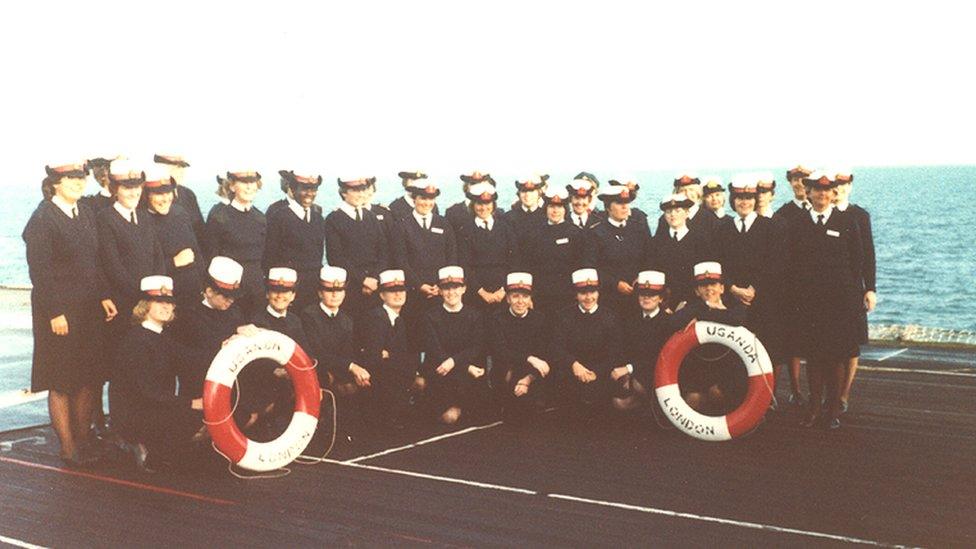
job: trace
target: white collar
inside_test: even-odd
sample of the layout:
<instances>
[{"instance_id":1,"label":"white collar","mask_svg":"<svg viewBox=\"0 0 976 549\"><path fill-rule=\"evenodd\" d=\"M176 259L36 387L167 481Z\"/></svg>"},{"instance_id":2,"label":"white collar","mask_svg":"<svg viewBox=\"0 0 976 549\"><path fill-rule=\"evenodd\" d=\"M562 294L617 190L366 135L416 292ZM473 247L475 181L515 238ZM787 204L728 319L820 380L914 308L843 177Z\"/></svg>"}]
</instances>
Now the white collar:
<instances>
[{"instance_id":1,"label":"white collar","mask_svg":"<svg viewBox=\"0 0 976 549\"><path fill-rule=\"evenodd\" d=\"M533 213L541 207L542 202L541 198L535 205L530 208L526 208L524 204L519 200L519 206L523 213Z\"/></svg>"},{"instance_id":2,"label":"white collar","mask_svg":"<svg viewBox=\"0 0 976 549\"><path fill-rule=\"evenodd\" d=\"M156 322L149 319L145 319L141 324L142 327L153 332L157 334L161 334L163 330L163 326Z\"/></svg>"},{"instance_id":3,"label":"white collar","mask_svg":"<svg viewBox=\"0 0 976 549\"><path fill-rule=\"evenodd\" d=\"M346 213L351 219L355 220L356 218L357 208L345 201L339 202L339 209ZM359 216L362 218L362 215Z\"/></svg>"},{"instance_id":4,"label":"white collar","mask_svg":"<svg viewBox=\"0 0 976 549\"><path fill-rule=\"evenodd\" d=\"M565 217L562 221L558 223L554 223L550 220L547 219L547 223L549 226L553 226L560 225L566 222Z\"/></svg>"},{"instance_id":5,"label":"white collar","mask_svg":"<svg viewBox=\"0 0 976 549\"><path fill-rule=\"evenodd\" d=\"M403 198L408 205L412 208L414 208L414 202L413 198L410 193L411 192L405 192L403 196Z\"/></svg>"},{"instance_id":6,"label":"white collar","mask_svg":"<svg viewBox=\"0 0 976 549\"><path fill-rule=\"evenodd\" d=\"M298 217L302 220L305 221L306 208L300 205L296 200L291 197L286 197L287 204L290 210Z\"/></svg>"},{"instance_id":7,"label":"white collar","mask_svg":"<svg viewBox=\"0 0 976 549\"><path fill-rule=\"evenodd\" d=\"M106 198L111 198L112 196L108 188L104 187L100 187L99 195Z\"/></svg>"},{"instance_id":8,"label":"white collar","mask_svg":"<svg viewBox=\"0 0 976 549\"><path fill-rule=\"evenodd\" d=\"M287 314L287 310L283 313L278 313L274 308L269 305L268 305L266 309L269 314L273 317L278 319L285 318Z\"/></svg>"},{"instance_id":9,"label":"white collar","mask_svg":"<svg viewBox=\"0 0 976 549\"><path fill-rule=\"evenodd\" d=\"M589 314L593 314L598 310L599 304L594 305L594 307L590 310L589 311L585 310L582 306L578 304L578 308L583 315Z\"/></svg>"},{"instance_id":10,"label":"white collar","mask_svg":"<svg viewBox=\"0 0 976 549\"><path fill-rule=\"evenodd\" d=\"M59 196L55 195L51 198L51 202L55 205L70 218L74 218L74 211L77 206L77 202L74 204L70 205Z\"/></svg>"},{"instance_id":11,"label":"white collar","mask_svg":"<svg viewBox=\"0 0 976 549\"><path fill-rule=\"evenodd\" d=\"M120 215L126 222L131 222L132 214L136 213L134 209L129 209L122 206L120 202L116 201L113 203L113 207ZM136 222L138 222L138 216L136 216Z\"/></svg>"},{"instance_id":12,"label":"white collar","mask_svg":"<svg viewBox=\"0 0 976 549\"><path fill-rule=\"evenodd\" d=\"M478 228L482 227L486 225L489 231L493 230L494 220L494 216L491 216L487 219L483 219L479 217L475 216L475 223Z\"/></svg>"},{"instance_id":13,"label":"white collar","mask_svg":"<svg viewBox=\"0 0 976 549\"><path fill-rule=\"evenodd\" d=\"M584 215L576 214L575 212L571 212L571 217L575 224L579 224L581 220L583 225L586 225L589 216L591 212L587 211Z\"/></svg>"},{"instance_id":14,"label":"white collar","mask_svg":"<svg viewBox=\"0 0 976 549\"><path fill-rule=\"evenodd\" d=\"M643 319L654 318L660 313L660 306L653 311L654 312L649 313L642 310L642 317Z\"/></svg>"},{"instance_id":15,"label":"white collar","mask_svg":"<svg viewBox=\"0 0 976 549\"><path fill-rule=\"evenodd\" d=\"M449 313L456 313L460 312L463 308L463 302L462 302L460 303L459 303L457 308L453 310L452 309L448 307L446 303L442 303L442 305L445 311Z\"/></svg>"},{"instance_id":16,"label":"white collar","mask_svg":"<svg viewBox=\"0 0 976 549\"><path fill-rule=\"evenodd\" d=\"M608 215L607 218L608 223L609 223L613 226L618 228L622 228L626 226L627 221L626 219L622 221L617 221Z\"/></svg>"},{"instance_id":17,"label":"white collar","mask_svg":"<svg viewBox=\"0 0 976 549\"><path fill-rule=\"evenodd\" d=\"M772 218L774 213L774 212L771 206L764 212L759 212L759 215L766 218Z\"/></svg>"},{"instance_id":18,"label":"white collar","mask_svg":"<svg viewBox=\"0 0 976 549\"><path fill-rule=\"evenodd\" d=\"M835 206L838 211L844 212L848 209L850 205L850 201L846 201L842 203L838 202Z\"/></svg>"},{"instance_id":19,"label":"white collar","mask_svg":"<svg viewBox=\"0 0 976 549\"><path fill-rule=\"evenodd\" d=\"M688 209L689 213L688 219L691 219L695 217L700 210L700 205L696 203Z\"/></svg>"},{"instance_id":20,"label":"white collar","mask_svg":"<svg viewBox=\"0 0 976 549\"><path fill-rule=\"evenodd\" d=\"M206 307L212 310L215 310L213 306L209 304L205 296L202 301L202 304Z\"/></svg>"},{"instance_id":21,"label":"white collar","mask_svg":"<svg viewBox=\"0 0 976 549\"><path fill-rule=\"evenodd\" d=\"M372 209L373 204L371 203L367 203L362 206L362 207L364 210L371 211Z\"/></svg>"},{"instance_id":22,"label":"white collar","mask_svg":"<svg viewBox=\"0 0 976 549\"><path fill-rule=\"evenodd\" d=\"M749 213L744 220L745 226L745 230L748 232L755 221L759 215L754 211ZM737 214L734 218L735 227L740 233L742 230L743 218Z\"/></svg>"},{"instance_id":23,"label":"white collar","mask_svg":"<svg viewBox=\"0 0 976 549\"><path fill-rule=\"evenodd\" d=\"M726 213L724 207L723 207L716 210L712 212L717 216L715 217L721 218L725 217Z\"/></svg>"},{"instance_id":24,"label":"white collar","mask_svg":"<svg viewBox=\"0 0 976 549\"><path fill-rule=\"evenodd\" d=\"M527 309L525 313L521 315L516 314L509 306L509 311L512 316L516 318L524 318L529 314L529 310Z\"/></svg>"},{"instance_id":25,"label":"white collar","mask_svg":"<svg viewBox=\"0 0 976 549\"><path fill-rule=\"evenodd\" d=\"M334 310L330 309L321 302L319 302L319 307L327 316L331 318L335 318L338 313L338 309Z\"/></svg>"},{"instance_id":26,"label":"white collar","mask_svg":"<svg viewBox=\"0 0 976 549\"><path fill-rule=\"evenodd\" d=\"M414 218L422 228L425 224L425 219L428 230L432 225L432 212L425 215L420 215L416 210L412 210L412 214Z\"/></svg>"},{"instance_id":27,"label":"white collar","mask_svg":"<svg viewBox=\"0 0 976 549\"><path fill-rule=\"evenodd\" d=\"M218 196L217 199L218 202L223 204L226 205L230 205L230 201L227 197Z\"/></svg>"},{"instance_id":28,"label":"white collar","mask_svg":"<svg viewBox=\"0 0 976 549\"><path fill-rule=\"evenodd\" d=\"M791 200L796 206L802 210L809 210L811 207L809 202L805 200L800 200L795 198Z\"/></svg>"},{"instance_id":29,"label":"white collar","mask_svg":"<svg viewBox=\"0 0 976 549\"><path fill-rule=\"evenodd\" d=\"M247 212L254 206L251 204L244 204L240 202L236 198L230 201L230 206L239 211L243 212Z\"/></svg>"},{"instance_id":30,"label":"white collar","mask_svg":"<svg viewBox=\"0 0 976 549\"><path fill-rule=\"evenodd\" d=\"M668 229L668 234L669 238L673 238L674 233L677 233L677 240L680 241L688 234L689 230L687 224L678 229L674 229L669 226Z\"/></svg>"},{"instance_id":31,"label":"white collar","mask_svg":"<svg viewBox=\"0 0 976 549\"><path fill-rule=\"evenodd\" d=\"M400 314L393 310L385 304L383 304L382 307L385 311L389 319L391 325L393 325Z\"/></svg>"},{"instance_id":32,"label":"white collar","mask_svg":"<svg viewBox=\"0 0 976 549\"><path fill-rule=\"evenodd\" d=\"M824 216L824 224L826 224L835 206L831 205L824 211L819 213L815 211L812 207L809 211L810 216L814 223L817 223L819 214Z\"/></svg>"}]
</instances>

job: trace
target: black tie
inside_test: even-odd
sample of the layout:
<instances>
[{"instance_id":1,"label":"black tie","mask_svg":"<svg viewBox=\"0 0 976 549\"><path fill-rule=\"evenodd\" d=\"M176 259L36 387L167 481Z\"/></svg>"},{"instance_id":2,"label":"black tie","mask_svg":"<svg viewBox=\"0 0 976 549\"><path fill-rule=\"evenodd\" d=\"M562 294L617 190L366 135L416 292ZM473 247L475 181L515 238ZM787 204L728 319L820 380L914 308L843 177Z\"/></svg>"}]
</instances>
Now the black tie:
<instances>
[{"instance_id":1,"label":"black tie","mask_svg":"<svg viewBox=\"0 0 976 549\"><path fill-rule=\"evenodd\" d=\"M311 222L310 221L310 215L309 210L308 208L304 208L304 221L307 223Z\"/></svg>"},{"instance_id":2,"label":"black tie","mask_svg":"<svg viewBox=\"0 0 976 549\"><path fill-rule=\"evenodd\" d=\"M745 218L740 218L740 223L741 221L740 228L740 234L744 234L746 231L746 223Z\"/></svg>"},{"instance_id":3,"label":"black tie","mask_svg":"<svg viewBox=\"0 0 976 549\"><path fill-rule=\"evenodd\" d=\"M358 222L363 220L362 219L361 212L359 208L356 208L356 216L355 220Z\"/></svg>"},{"instance_id":4,"label":"black tie","mask_svg":"<svg viewBox=\"0 0 976 549\"><path fill-rule=\"evenodd\" d=\"M817 225L822 226L825 224L824 221L824 215L822 214L818 214L817 216L818 222L817 220Z\"/></svg>"},{"instance_id":5,"label":"black tie","mask_svg":"<svg viewBox=\"0 0 976 549\"><path fill-rule=\"evenodd\" d=\"M672 233L672 240L675 242L679 241L678 240L677 233L678 232L674 231Z\"/></svg>"},{"instance_id":6,"label":"black tie","mask_svg":"<svg viewBox=\"0 0 976 549\"><path fill-rule=\"evenodd\" d=\"M130 213L130 222L134 224L137 224L136 215L134 211L133 211L131 212Z\"/></svg>"},{"instance_id":7,"label":"black tie","mask_svg":"<svg viewBox=\"0 0 976 549\"><path fill-rule=\"evenodd\" d=\"M485 231L489 231L489 229L487 221L482 221L482 223L481 228L485 230Z\"/></svg>"},{"instance_id":8,"label":"black tie","mask_svg":"<svg viewBox=\"0 0 976 549\"><path fill-rule=\"evenodd\" d=\"M424 231L425 230L428 230L428 221L426 216L422 218Z\"/></svg>"},{"instance_id":9,"label":"black tie","mask_svg":"<svg viewBox=\"0 0 976 549\"><path fill-rule=\"evenodd\" d=\"M72 208L72 219L77 219L78 217L78 210L76 206Z\"/></svg>"},{"instance_id":10,"label":"black tie","mask_svg":"<svg viewBox=\"0 0 976 549\"><path fill-rule=\"evenodd\" d=\"M584 228L584 224L583 220L581 216L580 216L576 219L578 219L578 225L580 228Z\"/></svg>"}]
</instances>

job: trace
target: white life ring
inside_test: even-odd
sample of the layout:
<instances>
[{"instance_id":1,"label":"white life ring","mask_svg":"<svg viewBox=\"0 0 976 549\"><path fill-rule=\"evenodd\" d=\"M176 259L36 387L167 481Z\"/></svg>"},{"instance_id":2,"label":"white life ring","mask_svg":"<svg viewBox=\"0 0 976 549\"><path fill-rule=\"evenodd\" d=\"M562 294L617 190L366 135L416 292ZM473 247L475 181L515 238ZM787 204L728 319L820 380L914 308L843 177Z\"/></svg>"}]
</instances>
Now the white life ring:
<instances>
[{"instance_id":1,"label":"white life ring","mask_svg":"<svg viewBox=\"0 0 976 549\"><path fill-rule=\"evenodd\" d=\"M305 450L317 428L320 408L320 387L313 362L301 348L289 337L273 330L260 330L255 336L235 338L221 349L212 362L206 376L203 393L204 419L210 434L217 449L239 467L253 471L268 471L280 468L290 463ZM255 442L244 435L234 421L231 400L232 387L241 369L256 359L271 359L285 367L293 383L295 404L292 418L286 430L275 440L268 442Z\"/></svg>"},{"instance_id":2,"label":"white life ring","mask_svg":"<svg viewBox=\"0 0 976 549\"><path fill-rule=\"evenodd\" d=\"M763 345L752 332L741 326L732 326L706 321L695 321L686 329L676 333L667 341L658 358L655 370L655 392L659 403L666 416L678 429L695 438L711 441L722 441L741 436L755 428L764 416L771 402L774 379L771 361ZM710 416L699 413L690 407L681 395L678 384L678 371L683 360L691 349L706 343L722 344L736 352L746 366L748 377L748 390L744 400L738 408L724 416Z\"/></svg>"}]
</instances>

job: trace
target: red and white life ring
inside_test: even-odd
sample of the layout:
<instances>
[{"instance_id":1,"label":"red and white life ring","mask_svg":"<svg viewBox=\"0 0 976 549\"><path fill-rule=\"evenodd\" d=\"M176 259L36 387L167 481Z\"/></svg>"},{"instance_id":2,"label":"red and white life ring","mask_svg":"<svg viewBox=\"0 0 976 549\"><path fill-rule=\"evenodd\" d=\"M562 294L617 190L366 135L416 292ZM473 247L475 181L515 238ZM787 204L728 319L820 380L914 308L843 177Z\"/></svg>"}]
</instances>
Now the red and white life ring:
<instances>
[{"instance_id":1,"label":"red and white life ring","mask_svg":"<svg viewBox=\"0 0 976 549\"><path fill-rule=\"evenodd\" d=\"M673 425L689 435L703 440L722 441L741 436L756 427L764 416L771 402L774 378L770 358L763 345L752 332L741 326L732 326L706 321L695 321L689 328L676 333L667 341L658 358L655 371L655 392L662 409ZM748 375L748 390L745 398L739 407L725 416L710 416L699 413L690 407L682 397L678 384L678 372L682 362L691 349L706 343L718 343L730 348L739 355L746 367Z\"/></svg>"},{"instance_id":2,"label":"red and white life ring","mask_svg":"<svg viewBox=\"0 0 976 549\"><path fill-rule=\"evenodd\" d=\"M303 452L316 431L320 408L320 387L313 362L301 348L289 337L276 331L260 330L255 336L236 338L221 349L212 362L206 376L203 393L204 419L216 448L239 467L253 471L270 471L287 465ZM288 372L294 388L294 413L286 430L275 440L263 443L248 439L234 422L231 401L231 393L236 377L245 366L257 359L271 359L284 366Z\"/></svg>"}]
</instances>

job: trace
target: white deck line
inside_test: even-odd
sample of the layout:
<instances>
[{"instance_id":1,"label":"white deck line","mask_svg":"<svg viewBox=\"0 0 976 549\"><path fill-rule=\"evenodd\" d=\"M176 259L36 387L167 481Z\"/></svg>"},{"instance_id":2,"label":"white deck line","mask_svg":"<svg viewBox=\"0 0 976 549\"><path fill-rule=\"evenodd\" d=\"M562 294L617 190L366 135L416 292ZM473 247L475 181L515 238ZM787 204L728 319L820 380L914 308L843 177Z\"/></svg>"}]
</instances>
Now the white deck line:
<instances>
[{"instance_id":1,"label":"white deck line","mask_svg":"<svg viewBox=\"0 0 976 549\"><path fill-rule=\"evenodd\" d=\"M945 371L937 370L916 369L904 368L876 367L874 366L859 366L857 370L864 371L891 372L898 373L909 373L946 376L967 377L976 378L976 373L970 372Z\"/></svg>"},{"instance_id":2,"label":"white deck line","mask_svg":"<svg viewBox=\"0 0 976 549\"><path fill-rule=\"evenodd\" d=\"M909 349L907 348L903 348L898 350L897 350L888 354L881 358L877 359L877 362L882 362L888 359L903 353Z\"/></svg>"},{"instance_id":3,"label":"white deck line","mask_svg":"<svg viewBox=\"0 0 976 549\"><path fill-rule=\"evenodd\" d=\"M45 547L33 544L16 539L0 535L0 543L7 544L12 546L19 547L26 549L46 549Z\"/></svg>"},{"instance_id":4,"label":"white deck line","mask_svg":"<svg viewBox=\"0 0 976 549\"><path fill-rule=\"evenodd\" d=\"M458 431L443 434L419 441L406 445L385 450L371 454L357 457L343 461L346 464L352 464L371 459L414 448L420 446L472 432L480 430L492 428L502 424L502 421L497 421L493 423L479 426L474 426Z\"/></svg>"},{"instance_id":5,"label":"white deck line","mask_svg":"<svg viewBox=\"0 0 976 549\"><path fill-rule=\"evenodd\" d=\"M838 541L855 544L863 544L882 547L907 547L873 540L869 540L835 534L791 528L704 515L584 498L560 494L544 494L528 489L480 482L398 469L394 469L344 461L326 459L325 462L337 465L416 478L445 482L478 488L532 496L544 496L554 499L601 506L698 521L771 532Z\"/></svg>"}]
</instances>

